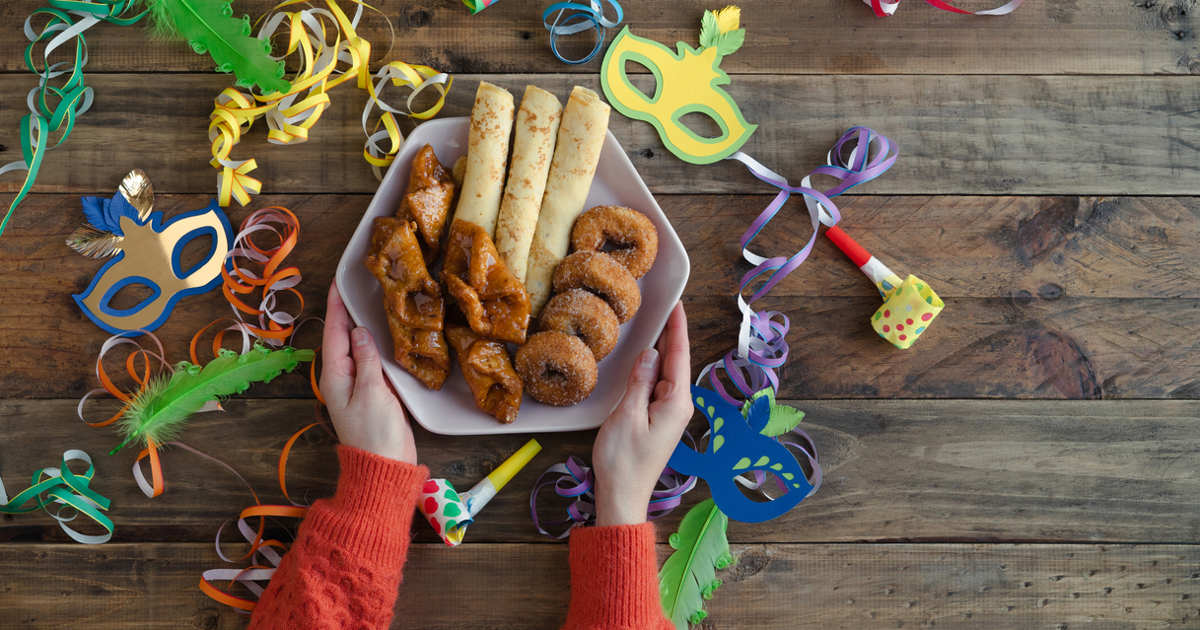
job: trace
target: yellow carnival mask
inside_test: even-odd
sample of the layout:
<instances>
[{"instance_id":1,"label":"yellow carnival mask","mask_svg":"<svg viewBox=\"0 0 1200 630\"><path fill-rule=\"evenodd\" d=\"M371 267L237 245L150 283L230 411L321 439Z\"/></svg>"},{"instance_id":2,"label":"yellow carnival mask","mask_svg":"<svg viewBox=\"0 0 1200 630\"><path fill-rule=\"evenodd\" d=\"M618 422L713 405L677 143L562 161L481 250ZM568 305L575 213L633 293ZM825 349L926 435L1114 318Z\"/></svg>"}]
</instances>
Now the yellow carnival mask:
<instances>
[{"instance_id":1,"label":"yellow carnival mask","mask_svg":"<svg viewBox=\"0 0 1200 630\"><path fill-rule=\"evenodd\" d=\"M744 42L745 30L739 27L740 9L731 6L716 12L706 11L703 18L698 50L680 41L677 45L677 53L660 43L633 35L625 26L607 50L601 72L601 83L609 102L624 115L651 123L668 149L682 160L696 164L709 164L725 158L737 151L750 137L757 126L747 123L733 98L719 86L729 84L731 79L719 66L723 57L736 51ZM630 82L625 70L628 60L643 65L653 74L656 84L653 96L649 97ZM704 115L716 122L722 134L714 138L701 136L681 122L682 117L692 113Z\"/></svg>"},{"instance_id":2,"label":"yellow carnival mask","mask_svg":"<svg viewBox=\"0 0 1200 630\"><path fill-rule=\"evenodd\" d=\"M227 218L214 201L206 208L181 215L164 222L162 212L153 212L154 190L144 172L135 169L125 177L117 194L111 199L84 197L82 201L87 224L76 230L67 240L67 244L81 254L95 258L114 257L96 275L86 290L72 297L87 316L100 327L112 333L154 330L166 320L177 301L184 296L208 291L220 284L222 267L229 251L233 233ZM188 242L206 236L211 238L211 247L204 260L183 269L182 253ZM130 285L149 288L150 295L132 307L118 309L112 305L113 298Z\"/></svg>"}]
</instances>

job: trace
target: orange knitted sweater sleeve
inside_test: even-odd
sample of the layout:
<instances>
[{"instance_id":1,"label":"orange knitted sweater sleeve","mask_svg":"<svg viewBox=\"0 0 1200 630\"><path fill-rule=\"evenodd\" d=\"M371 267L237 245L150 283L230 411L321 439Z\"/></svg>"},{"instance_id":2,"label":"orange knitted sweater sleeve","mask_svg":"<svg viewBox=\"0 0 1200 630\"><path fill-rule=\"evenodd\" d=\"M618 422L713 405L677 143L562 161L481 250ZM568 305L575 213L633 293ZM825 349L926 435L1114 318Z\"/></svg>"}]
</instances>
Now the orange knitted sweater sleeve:
<instances>
[{"instance_id":1,"label":"orange knitted sweater sleeve","mask_svg":"<svg viewBox=\"0 0 1200 630\"><path fill-rule=\"evenodd\" d=\"M316 629L385 629L389 627L409 541L411 520L422 483L428 476L428 469L382 457L353 447L338 446L341 470L335 497L314 502L301 525L299 533L254 610L249 627L253 630Z\"/></svg>"},{"instance_id":2,"label":"orange knitted sweater sleeve","mask_svg":"<svg viewBox=\"0 0 1200 630\"><path fill-rule=\"evenodd\" d=\"M654 524L644 523L636 525L578 528L572 531L570 538L571 598L564 630L673 630L674 626L665 617L661 606L658 585Z\"/></svg>"}]
</instances>

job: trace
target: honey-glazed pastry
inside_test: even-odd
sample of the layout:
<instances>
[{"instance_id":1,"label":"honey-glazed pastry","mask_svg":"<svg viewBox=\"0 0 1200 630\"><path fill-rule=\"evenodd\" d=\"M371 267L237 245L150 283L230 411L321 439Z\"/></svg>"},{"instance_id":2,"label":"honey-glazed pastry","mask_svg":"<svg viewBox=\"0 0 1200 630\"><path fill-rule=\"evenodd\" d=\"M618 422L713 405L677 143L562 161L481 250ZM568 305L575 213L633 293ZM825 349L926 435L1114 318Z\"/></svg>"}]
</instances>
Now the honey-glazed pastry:
<instances>
[{"instance_id":1,"label":"honey-glazed pastry","mask_svg":"<svg viewBox=\"0 0 1200 630\"><path fill-rule=\"evenodd\" d=\"M438 160L432 147L427 144L417 152L412 162L407 190L396 213L397 218L410 220L415 223L425 246L425 260L428 266L437 256L442 236L457 186L450 173Z\"/></svg>"},{"instance_id":2,"label":"honey-glazed pastry","mask_svg":"<svg viewBox=\"0 0 1200 630\"><path fill-rule=\"evenodd\" d=\"M542 311L539 321L541 330L553 330L578 337L589 347L598 362L611 352L617 343L619 334L619 321L614 311L604 300L583 289L571 289L553 296Z\"/></svg>"},{"instance_id":3,"label":"honey-glazed pastry","mask_svg":"<svg viewBox=\"0 0 1200 630\"><path fill-rule=\"evenodd\" d=\"M598 369L594 355L578 337L555 331L543 331L532 335L527 343L516 350L515 365L527 391L536 401L555 406L571 406L585 399L593 392L598 376Z\"/></svg>"},{"instance_id":4,"label":"honey-glazed pastry","mask_svg":"<svg viewBox=\"0 0 1200 630\"><path fill-rule=\"evenodd\" d=\"M657 256L658 244L658 233L652 221L645 215L635 210L619 206L595 206L578 217L572 229L571 240L572 248L576 251L599 251L606 252L627 268L635 278L640 278L651 269Z\"/></svg>"},{"instance_id":5,"label":"honey-glazed pastry","mask_svg":"<svg viewBox=\"0 0 1200 630\"><path fill-rule=\"evenodd\" d=\"M446 335L455 352L465 380L471 390L478 408L505 424L511 423L516 419L523 394L522 382L514 369L507 350L502 343L482 338L465 326L449 326L446 330Z\"/></svg>"},{"instance_id":6,"label":"honey-glazed pastry","mask_svg":"<svg viewBox=\"0 0 1200 630\"><path fill-rule=\"evenodd\" d=\"M446 247L447 251L442 274L447 290L461 309L473 331L486 338L519 344L525 342L530 316L529 298L522 283L514 276L500 258L490 236L477 224L456 219L452 223Z\"/></svg>"},{"instance_id":7,"label":"honey-glazed pastry","mask_svg":"<svg viewBox=\"0 0 1200 630\"><path fill-rule=\"evenodd\" d=\"M369 253L364 264L383 287L385 311L393 342L394 359L427 388L436 390L442 387L449 374L449 355L443 336L444 302L439 285L429 273L418 242L414 223L392 217L381 217L374 220Z\"/></svg>"},{"instance_id":8,"label":"honey-glazed pastry","mask_svg":"<svg viewBox=\"0 0 1200 630\"><path fill-rule=\"evenodd\" d=\"M553 288L555 292L564 292L571 289L585 289L605 300L616 314L620 323L628 322L640 307L641 301L641 294L635 279L629 271L611 256L603 252L582 251L573 253L562 260L555 269L553 275Z\"/></svg>"}]
</instances>

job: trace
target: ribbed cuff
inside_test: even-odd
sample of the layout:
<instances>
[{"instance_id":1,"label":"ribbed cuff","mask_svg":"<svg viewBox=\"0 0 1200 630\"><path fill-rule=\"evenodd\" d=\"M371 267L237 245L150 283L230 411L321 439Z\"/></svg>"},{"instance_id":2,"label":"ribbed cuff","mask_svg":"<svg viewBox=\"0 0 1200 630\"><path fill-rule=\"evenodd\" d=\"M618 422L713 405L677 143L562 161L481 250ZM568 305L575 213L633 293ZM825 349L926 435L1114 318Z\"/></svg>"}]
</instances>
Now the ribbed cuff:
<instances>
[{"instance_id":1,"label":"ribbed cuff","mask_svg":"<svg viewBox=\"0 0 1200 630\"><path fill-rule=\"evenodd\" d=\"M337 544L346 552L373 562L385 563L402 562L409 542L412 516L422 484L430 474L426 467L393 460L352 447L339 445L338 454L341 469L336 494L331 499L315 503L306 518L307 525L318 530L327 540Z\"/></svg>"},{"instance_id":2,"label":"ribbed cuff","mask_svg":"<svg viewBox=\"0 0 1200 630\"><path fill-rule=\"evenodd\" d=\"M639 628L657 627L655 622L663 618L657 581L657 560L655 550L655 530L652 522L632 525L575 528L570 537L571 599L567 620L571 627Z\"/></svg>"}]
</instances>

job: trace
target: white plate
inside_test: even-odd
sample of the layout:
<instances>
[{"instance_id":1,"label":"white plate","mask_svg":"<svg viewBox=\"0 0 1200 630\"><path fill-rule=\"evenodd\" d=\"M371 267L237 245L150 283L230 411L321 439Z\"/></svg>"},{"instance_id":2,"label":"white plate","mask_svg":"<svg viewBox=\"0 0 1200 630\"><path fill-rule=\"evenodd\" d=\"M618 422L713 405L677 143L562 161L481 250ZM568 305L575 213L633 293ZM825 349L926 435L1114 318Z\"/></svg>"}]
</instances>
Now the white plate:
<instances>
[{"instance_id":1,"label":"white plate","mask_svg":"<svg viewBox=\"0 0 1200 630\"><path fill-rule=\"evenodd\" d=\"M689 276L690 262L681 241L611 131L607 135L585 208L601 205L622 205L644 212L656 225L659 235L659 252L653 269L638 282L643 292L642 306L632 320L621 326L620 340L613 352L600 363L597 387L589 398L576 406L563 408L542 405L526 395L514 424L502 424L478 409L453 357L451 375L441 391L428 390L392 360L391 339L385 316L380 285L364 266L374 217L393 215L406 189L412 156L424 145L431 144L440 162L449 167L466 151L469 120L466 116L429 121L417 127L410 135L388 171L348 245L337 268L336 279L348 311L357 324L369 329L380 347L385 372L414 418L425 428L435 433L458 435L586 430L598 427L623 396L628 374L638 354L656 341L674 304L679 300Z\"/></svg>"}]
</instances>

